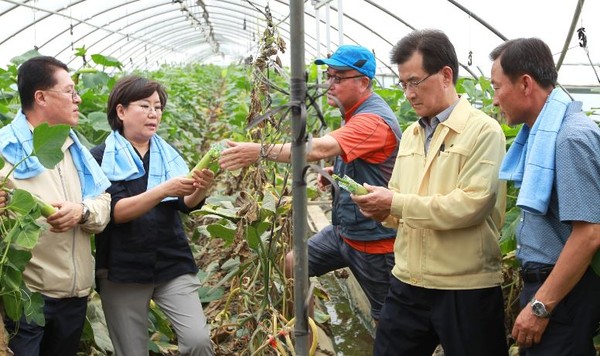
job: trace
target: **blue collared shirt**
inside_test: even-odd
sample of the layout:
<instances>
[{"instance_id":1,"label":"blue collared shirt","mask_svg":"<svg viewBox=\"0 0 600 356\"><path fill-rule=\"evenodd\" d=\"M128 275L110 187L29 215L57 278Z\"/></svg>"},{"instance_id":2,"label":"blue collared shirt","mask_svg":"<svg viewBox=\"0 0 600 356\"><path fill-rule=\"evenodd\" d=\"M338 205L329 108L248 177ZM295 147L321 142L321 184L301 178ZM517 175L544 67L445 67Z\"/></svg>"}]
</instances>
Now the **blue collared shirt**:
<instances>
[{"instance_id":1,"label":"blue collared shirt","mask_svg":"<svg viewBox=\"0 0 600 356\"><path fill-rule=\"evenodd\" d=\"M545 215L537 215L522 211L517 229L517 257L522 267L526 268L540 264L554 265L572 231L571 221L582 221L592 223L600 223L600 180L598 174L600 170L600 130L596 124L584 114L580 112L565 117L556 141L556 163L555 178L548 210Z\"/></svg>"}]
</instances>

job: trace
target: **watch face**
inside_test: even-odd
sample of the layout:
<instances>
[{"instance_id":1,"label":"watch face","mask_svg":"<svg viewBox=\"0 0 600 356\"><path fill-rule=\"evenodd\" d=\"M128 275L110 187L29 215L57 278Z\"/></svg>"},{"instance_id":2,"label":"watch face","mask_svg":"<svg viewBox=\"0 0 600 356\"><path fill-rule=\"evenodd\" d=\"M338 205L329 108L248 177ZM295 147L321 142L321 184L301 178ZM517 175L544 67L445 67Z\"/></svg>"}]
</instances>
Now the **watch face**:
<instances>
[{"instance_id":1,"label":"watch face","mask_svg":"<svg viewBox=\"0 0 600 356\"><path fill-rule=\"evenodd\" d=\"M531 305L532 310L533 314L539 317L547 318L549 315L543 303L539 301L533 301Z\"/></svg>"}]
</instances>

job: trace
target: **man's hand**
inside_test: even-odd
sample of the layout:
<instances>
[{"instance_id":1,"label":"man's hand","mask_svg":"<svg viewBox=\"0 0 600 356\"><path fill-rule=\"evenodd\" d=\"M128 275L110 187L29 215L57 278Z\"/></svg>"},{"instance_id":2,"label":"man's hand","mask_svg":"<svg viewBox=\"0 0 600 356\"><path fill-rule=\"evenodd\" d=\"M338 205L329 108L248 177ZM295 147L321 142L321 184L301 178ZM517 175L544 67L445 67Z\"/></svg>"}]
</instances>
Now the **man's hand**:
<instances>
[{"instance_id":1,"label":"man's hand","mask_svg":"<svg viewBox=\"0 0 600 356\"><path fill-rule=\"evenodd\" d=\"M65 232L69 230L78 224L81 219L83 212L83 207L81 203L67 202L63 202L59 203L50 204L58 209L55 213L49 216L46 221L51 227L50 231L57 233Z\"/></svg>"},{"instance_id":2,"label":"man's hand","mask_svg":"<svg viewBox=\"0 0 600 356\"><path fill-rule=\"evenodd\" d=\"M393 195L392 191L384 187L374 186L365 183L364 185L370 193L363 195L351 195L352 200L359 206L361 213L365 216L378 221L383 221L390 214Z\"/></svg>"},{"instance_id":3,"label":"man's hand","mask_svg":"<svg viewBox=\"0 0 600 356\"><path fill-rule=\"evenodd\" d=\"M550 320L549 318L541 318L536 316L532 313L530 304L527 304L520 313L515 321L512 331L512 335L517 342L519 346L527 348L535 344L539 343L546 328Z\"/></svg>"},{"instance_id":4,"label":"man's hand","mask_svg":"<svg viewBox=\"0 0 600 356\"><path fill-rule=\"evenodd\" d=\"M246 167L254 163L259 159L261 147L259 143L243 142L239 142L227 141L229 148L228 148L221 152L219 163L222 169L233 170Z\"/></svg>"},{"instance_id":5,"label":"man's hand","mask_svg":"<svg viewBox=\"0 0 600 356\"><path fill-rule=\"evenodd\" d=\"M317 178L317 186L321 191L325 191L331 184L329 180L324 178L320 173ZM325 167L323 168L325 172L331 176L333 173L333 168L334 167L330 166L329 167Z\"/></svg>"},{"instance_id":6,"label":"man's hand","mask_svg":"<svg viewBox=\"0 0 600 356\"><path fill-rule=\"evenodd\" d=\"M2 190L0 190L0 208L4 208L6 207L6 203L8 199L8 194L6 191Z\"/></svg>"}]
</instances>

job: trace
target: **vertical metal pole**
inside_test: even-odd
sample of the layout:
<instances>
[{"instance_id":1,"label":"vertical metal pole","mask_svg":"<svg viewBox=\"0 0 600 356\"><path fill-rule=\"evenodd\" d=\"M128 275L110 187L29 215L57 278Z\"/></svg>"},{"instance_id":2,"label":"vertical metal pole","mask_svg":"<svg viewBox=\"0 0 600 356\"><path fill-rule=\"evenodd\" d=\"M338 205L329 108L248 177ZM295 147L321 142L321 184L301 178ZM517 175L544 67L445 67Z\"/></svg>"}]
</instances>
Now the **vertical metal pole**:
<instances>
[{"instance_id":1,"label":"vertical metal pole","mask_svg":"<svg viewBox=\"0 0 600 356\"><path fill-rule=\"evenodd\" d=\"M320 7L315 5L316 34L317 43L316 46L316 58L323 58L321 55L321 47L320 14ZM316 102L316 104L322 113L322 103L325 98L322 98ZM316 82L318 85L321 81L320 72L317 70L317 75ZM323 137L324 130L323 126L320 126L319 133L319 137ZM322 158L319 162L320 167L324 167L324 161Z\"/></svg>"},{"instance_id":2,"label":"vertical metal pole","mask_svg":"<svg viewBox=\"0 0 600 356\"><path fill-rule=\"evenodd\" d=\"M343 19L344 15L343 8L343 0L338 0L338 6L337 10L338 14L338 46L340 46L344 44L344 40Z\"/></svg>"},{"instance_id":3,"label":"vertical metal pole","mask_svg":"<svg viewBox=\"0 0 600 356\"><path fill-rule=\"evenodd\" d=\"M330 13L330 5L328 2L326 5L326 12L325 10L326 16L326 42L327 54L331 53L331 36L330 31L331 33Z\"/></svg>"},{"instance_id":4,"label":"vertical metal pole","mask_svg":"<svg viewBox=\"0 0 600 356\"><path fill-rule=\"evenodd\" d=\"M300 356L307 356L309 348L308 341L308 309L306 304L309 279L308 274L307 233L308 229L307 218L307 198L306 185L303 175L304 168L306 164L306 125L303 116L307 110L303 110L306 91L305 72L304 21L304 0L291 0L290 5L290 28L294 29L290 35L291 79L291 102L295 104L292 108L292 146L291 155L293 183L292 187L294 265L294 309L296 321L294 331L296 339L296 354Z\"/></svg>"},{"instance_id":5,"label":"vertical metal pole","mask_svg":"<svg viewBox=\"0 0 600 356\"><path fill-rule=\"evenodd\" d=\"M316 58L322 58L321 55L321 44L320 17L320 12L319 8L315 8L315 12L316 34L317 43L316 44Z\"/></svg>"}]
</instances>

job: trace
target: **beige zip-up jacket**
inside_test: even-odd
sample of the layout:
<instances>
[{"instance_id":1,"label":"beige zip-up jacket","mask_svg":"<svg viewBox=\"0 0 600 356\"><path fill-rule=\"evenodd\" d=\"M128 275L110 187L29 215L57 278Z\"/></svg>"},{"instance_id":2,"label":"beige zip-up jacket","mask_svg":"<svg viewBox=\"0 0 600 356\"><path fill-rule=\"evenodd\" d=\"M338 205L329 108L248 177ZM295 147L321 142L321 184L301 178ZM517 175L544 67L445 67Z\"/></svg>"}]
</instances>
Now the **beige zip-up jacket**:
<instances>
[{"instance_id":1,"label":"beige zip-up jacket","mask_svg":"<svg viewBox=\"0 0 600 356\"><path fill-rule=\"evenodd\" d=\"M43 231L37 244L32 251L32 257L23 274L26 285L31 290L53 298L82 297L89 295L93 286L94 268L91 246L91 234L102 231L108 223L110 218L110 194L104 193L94 198L85 200L85 204L89 207L90 215L87 222L63 233L53 233L47 229ZM23 180L10 178L10 183L16 188L23 189L38 196L47 202L55 202L68 201L78 203L82 202L81 184L68 147L74 142L68 137L63 147L64 158L53 170L46 170L37 176L32 178ZM5 166L0 172L0 176L5 177L13 167L7 162ZM39 223L48 226L45 222L45 218L40 218Z\"/></svg>"},{"instance_id":2,"label":"beige zip-up jacket","mask_svg":"<svg viewBox=\"0 0 600 356\"><path fill-rule=\"evenodd\" d=\"M498 178L499 167L505 154L505 137L499 123L475 108L463 97L459 101L447 120L438 125L432 139L427 156L424 149L424 129L416 122L405 130L389 186L394 193L390 215L385 224L398 229L395 245L395 259L394 276L406 283L417 286L436 289L475 289L496 286L501 283L501 253L498 245L499 231L502 226L505 210L505 185Z\"/></svg>"}]
</instances>

